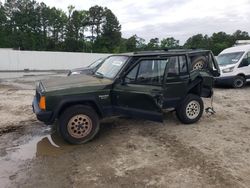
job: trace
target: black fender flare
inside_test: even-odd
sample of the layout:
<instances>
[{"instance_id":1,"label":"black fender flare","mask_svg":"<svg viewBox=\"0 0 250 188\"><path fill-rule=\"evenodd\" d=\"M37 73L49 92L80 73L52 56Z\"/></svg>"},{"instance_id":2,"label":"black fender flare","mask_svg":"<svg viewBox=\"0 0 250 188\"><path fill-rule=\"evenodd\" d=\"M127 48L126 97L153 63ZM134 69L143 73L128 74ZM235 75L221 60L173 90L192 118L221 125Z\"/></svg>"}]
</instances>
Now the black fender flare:
<instances>
[{"instance_id":1,"label":"black fender flare","mask_svg":"<svg viewBox=\"0 0 250 188\"><path fill-rule=\"evenodd\" d=\"M192 82L188 87L187 90L187 94L191 92L192 93L191 91L198 86L197 91L196 89L195 94L201 95L202 89L201 84L202 86L202 81L203 81L201 77L198 77L193 81Z\"/></svg>"},{"instance_id":2,"label":"black fender flare","mask_svg":"<svg viewBox=\"0 0 250 188\"><path fill-rule=\"evenodd\" d=\"M51 121L54 122L54 120L60 116L60 115L64 110L66 108L73 105L77 105L81 104L88 105L92 106L97 112L98 115L102 117L103 117L103 111L101 107L95 97L73 97L75 98L69 97L70 98L65 97L67 98L63 98L56 107L52 116Z\"/></svg>"}]
</instances>

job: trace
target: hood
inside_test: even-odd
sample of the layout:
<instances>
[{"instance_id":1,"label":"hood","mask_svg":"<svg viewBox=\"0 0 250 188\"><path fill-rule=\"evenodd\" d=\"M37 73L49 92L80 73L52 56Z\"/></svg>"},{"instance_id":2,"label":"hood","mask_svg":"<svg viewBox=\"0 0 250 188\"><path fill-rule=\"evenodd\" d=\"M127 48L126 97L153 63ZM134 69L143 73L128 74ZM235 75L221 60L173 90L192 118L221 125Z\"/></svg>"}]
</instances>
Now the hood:
<instances>
[{"instance_id":1,"label":"hood","mask_svg":"<svg viewBox=\"0 0 250 188\"><path fill-rule=\"evenodd\" d=\"M79 72L87 70L91 70L91 68L87 67L79 67L81 68L76 68L71 70L71 72Z\"/></svg>"},{"instance_id":2,"label":"hood","mask_svg":"<svg viewBox=\"0 0 250 188\"><path fill-rule=\"evenodd\" d=\"M46 92L74 88L89 86L105 86L111 84L112 84L112 80L107 79L105 78L101 78L85 75L74 75L76 76L65 77L61 77L50 79L40 81L45 91Z\"/></svg>"}]
</instances>

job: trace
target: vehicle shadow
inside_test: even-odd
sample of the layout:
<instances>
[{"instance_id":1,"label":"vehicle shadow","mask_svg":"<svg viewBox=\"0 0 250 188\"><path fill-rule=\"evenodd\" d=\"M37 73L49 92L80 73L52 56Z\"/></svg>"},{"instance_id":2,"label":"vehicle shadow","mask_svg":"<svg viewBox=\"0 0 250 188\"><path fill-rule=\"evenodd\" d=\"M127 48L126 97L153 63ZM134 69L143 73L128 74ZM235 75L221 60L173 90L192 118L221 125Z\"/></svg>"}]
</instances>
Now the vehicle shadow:
<instances>
[{"instance_id":1,"label":"vehicle shadow","mask_svg":"<svg viewBox=\"0 0 250 188\"><path fill-rule=\"evenodd\" d=\"M213 86L215 87L213 88L224 89L236 89L238 88L233 88L233 87L229 85L217 84ZM239 89L250 88L250 82L247 82L243 88L239 88Z\"/></svg>"},{"instance_id":2,"label":"vehicle shadow","mask_svg":"<svg viewBox=\"0 0 250 188\"><path fill-rule=\"evenodd\" d=\"M183 125L177 118L175 112L176 111L169 111L163 113L163 122L156 122L143 119L127 117L119 117L107 119L102 122L101 122L100 126L101 126L99 132L94 139L99 139L104 137L115 136L115 137L123 134L127 134L130 132L141 130L146 129L144 128L151 129L163 129L167 126L169 127Z\"/></svg>"}]
</instances>

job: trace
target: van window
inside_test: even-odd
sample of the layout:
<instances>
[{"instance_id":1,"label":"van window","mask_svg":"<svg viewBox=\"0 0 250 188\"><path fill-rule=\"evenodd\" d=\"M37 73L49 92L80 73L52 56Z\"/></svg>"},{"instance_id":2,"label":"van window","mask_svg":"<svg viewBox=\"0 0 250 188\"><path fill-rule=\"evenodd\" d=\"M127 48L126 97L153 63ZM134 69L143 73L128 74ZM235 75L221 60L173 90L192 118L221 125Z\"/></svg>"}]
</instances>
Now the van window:
<instances>
[{"instance_id":1,"label":"van window","mask_svg":"<svg viewBox=\"0 0 250 188\"><path fill-rule=\"evenodd\" d=\"M248 61L249 66L250 64L250 53L249 51L247 55L248 57L247 56Z\"/></svg>"},{"instance_id":2,"label":"van window","mask_svg":"<svg viewBox=\"0 0 250 188\"><path fill-rule=\"evenodd\" d=\"M217 61L219 65L224 65L235 64L240 60L244 53L245 52L232 52L234 53L229 53L221 54L218 56Z\"/></svg>"},{"instance_id":3,"label":"van window","mask_svg":"<svg viewBox=\"0 0 250 188\"><path fill-rule=\"evenodd\" d=\"M242 60L242 61L239 66L240 67L245 67L250 65L250 52L248 52L244 57Z\"/></svg>"}]
</instances>

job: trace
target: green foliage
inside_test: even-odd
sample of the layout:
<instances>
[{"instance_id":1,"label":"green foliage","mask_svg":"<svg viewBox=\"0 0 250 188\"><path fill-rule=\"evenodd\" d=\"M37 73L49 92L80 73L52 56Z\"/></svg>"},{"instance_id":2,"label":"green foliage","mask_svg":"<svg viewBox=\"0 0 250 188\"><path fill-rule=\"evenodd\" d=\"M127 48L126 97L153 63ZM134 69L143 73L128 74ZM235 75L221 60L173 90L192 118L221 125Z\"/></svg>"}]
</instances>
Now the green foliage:
<instances>
[{"instance_id":1,"label":"green foliage","mask_svg":"<svg viewBox=\"0 0 250 188\"><path fill-rule=\"evenodd\" d=\"M159 45L160 41L159 43L159 38L154 38L150 39L150 40L146 47L146 50L155 50L159 49Z\"/></svg>"},{"instance_id":2,"label":"green foliage","mask_svg":"<svg viewBox=\"0 0 250 188\"><path fill-rule=\"evenodd\" d=\"M166 49L170 48L171 49L178 48L179 46L179 40L174 39L173 37L168 37L170 38L165 38L161 40L161 44L160 45L162 49Z\"/></svg>"},{"instance_id":3,"label":"green foliage","mask_svg":"<svg viewBox=\"0 0 250 188\"><path fill-rule=\"evenodd\" d=\"M126 39L121 37L121 26L118 19L110 9L96 5L86 10L76 10L74 6L70 5L67 13L54 7L50 7L43 3L39 3L34 0L6 0L4 4L0 3L0 48L11 48L23 50L39 50L62 51L85 52L93 52L116 53L150 50L157 50L169 48L171 49L178 48L200 48L212 50L216 55L224 49L233 45L236 40L250 40L249 34L245 31L237 30L231 35L222 32L214 33L210 36L206 35L198 34L191 37L185 42L184 46L180 46L179 41L172 37L167 37L160 40L157 38L150 39L148 43L142 38L134 35Z\"/></svg>"},{"instance_id":4,"label":"green foliage","mask_svg":"<svg viewBox=\"0 0 250 188\"><path fill-rule=\"evenodd\" d=\"M129 38L126 40L125 39L126 47L127 51L132 52L136 51L137 49L137 37L138 36L134 35L133 36Z\"/></svg>"},{"instance_id":5,"label":"green foliage","mask_svg":"<svg viewBox=\"0 0 250 188\"><path fill-rule=\"evenodd\" d=\"M90 7L88 12L89 14L89 24L91 32L91 39L93 43L94 40L94 35L99 36L101 33L101 25L104 21L104 8L100 6L96 5L97 6Z\"/></svg>"},{"instance_id":6,"label":"green foliage","mask_svg":"<svg viewBox=\"0 0 250 188\"><path fill-rule=\"evenodd\" d=\"M224 32L213 33L211 37L209 37L206 35L198 34L193 36L188 39L184 45L185 48L195 48L195 49L199 48L212 50L215 55L217 55L223 50L226 48L233 46L235 44L236 40L249 40L250 38L249 34L245 31L243 31L237 30L236 32L231 35L227 34Z\"/></svg>"},{"instance_id":7,"label":"green foliage","mask_svg":"<svg viewBox=\"0 0 250 188\"><path fill-rule=\"evenodd\" d=\"M202 48L208 49L209 47L210 42L207 35L203 36L202 34L198 34L196 35L195 35L189 38L184 45L186 49L187 48L193 48L197 49Z\"/></svg>"},{"instance_id":8,"label":"green foliage","mask_svg":"<svg viewBox=\"0 0 250 188\"><path fill-rule=\"evenodd\" d=\"M7 34L5 28L5 26L7 19L5 12L5 10L0 1L0 47L6 47L3 45L7 43L5 35L6 36Z\"/></svg>"},{"instance_id":9,"label":"green foliage","mask_svg":"<svg viewBox=\"0 0 250 188\"><path fill-rule=\"evenodd\" d=\"M214 33L210 38L211 44L211 48L216 55L218 54L224 49L228 47L231 47L235 42L232 37L232 36L227 34L224 32L217 32L219 33Z\"/></svg>"},{"instance_id":10,"label":"green foliage","mask_svg":"<svg viewBox=\"0 0 250 188\"><path fill-rule=\"evenodd\" d=\"M129 38L127 39L124 39L124 42L126 46L126 51L129 52L133 52L141 50L146 50L147 46L147 44L146 44L144 39L137 36L138 35L134 35Z\"/></svg>"},{"instance_id":11,"label":"green foliage","mask_svg":"<svg viewBox=\"0 0 250 188\"><path fill-rule=\"evenodd\" d=\"M120 51L119 49L121 38L121 34L120 29L121 31L121 25L120 25L118 20L114 14L113 15L112 11L106 8L105 7L104 13L105 19L102 26L102 35L100 36L97 35L97 45L100 40L101 41L100 45L105 51L100 50L100 52L108 52L117 53ZM95 49L98 49L98 44L96 47Z\"/></svg>"}]
</instances>

